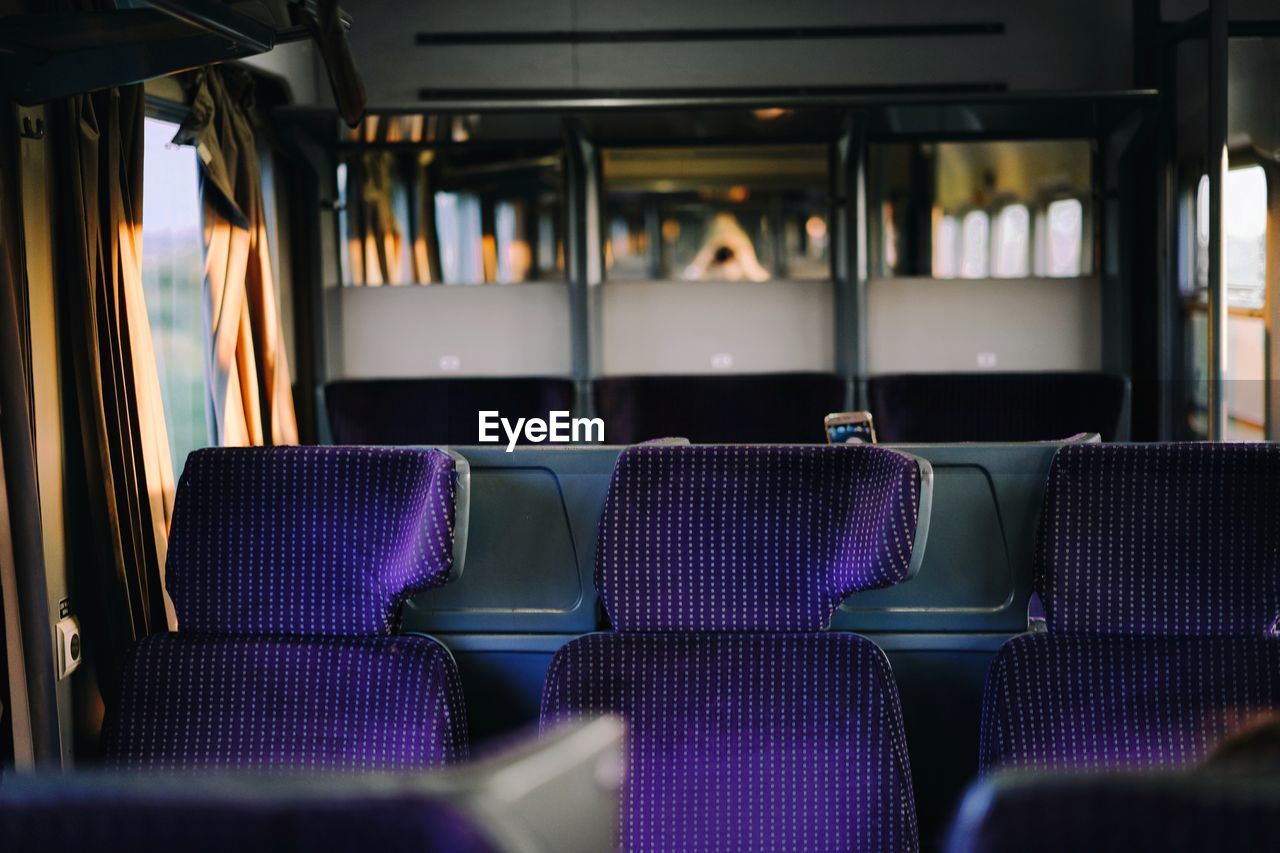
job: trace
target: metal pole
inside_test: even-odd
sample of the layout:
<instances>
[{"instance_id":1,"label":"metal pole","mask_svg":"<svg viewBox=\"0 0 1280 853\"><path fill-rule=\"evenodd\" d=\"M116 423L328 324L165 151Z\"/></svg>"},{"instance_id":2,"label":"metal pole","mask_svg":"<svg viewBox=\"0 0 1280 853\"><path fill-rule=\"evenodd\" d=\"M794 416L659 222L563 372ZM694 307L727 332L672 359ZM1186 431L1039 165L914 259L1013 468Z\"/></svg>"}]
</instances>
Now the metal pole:
<instances>
[{"instance_id":1,"label":"metal pole","mask_svg":"<svg viewBox=\"0 0 1280 853\"><path fill-rule=\"evenodd\" d=\"M1226 321L1227 317L1223 199L1227 168L1228 54L1229 0L1209 0L1209 52L1208 135L1207 155L1209 219L1207 375L1208 383L1208 439L1219 442L1225 438L1226 415L1224 382L1227 371Z\"/></svg>"},{"instance_id":2,"label":"metal pole","mask_svg":"<svg viewBox=\"0 0 1280 853\"><path fill-rule=\"evenodd\" d=\"M566 122L566 253L570 323L571 370L576 392L575 410L582 416L592 415L590 383L597 366L598 335L592 334L598 318L598 288L602 274L599 216L600 188L597 151L577 121L571 119Z\"/></svg>"}]
</instances>

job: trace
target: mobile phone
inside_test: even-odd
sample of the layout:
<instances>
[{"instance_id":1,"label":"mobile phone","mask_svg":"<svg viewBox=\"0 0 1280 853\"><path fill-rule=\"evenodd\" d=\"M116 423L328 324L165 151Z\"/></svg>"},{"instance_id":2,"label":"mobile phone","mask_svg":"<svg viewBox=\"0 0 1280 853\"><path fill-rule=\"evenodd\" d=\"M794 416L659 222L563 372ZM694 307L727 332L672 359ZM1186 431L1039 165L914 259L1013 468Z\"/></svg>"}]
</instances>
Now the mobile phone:
<instances>
[{"instance_id":1,"label":"mobile phone","mask_svg":"<svg viewBox=\"0 0 1280 853\"><path fill-rule=\"evenodd\" d=\"M869 411L852 411L827 414L823 420L828 444L864 443L875 444L876 440L873 418Z\"/></svg>"}]
</instances>

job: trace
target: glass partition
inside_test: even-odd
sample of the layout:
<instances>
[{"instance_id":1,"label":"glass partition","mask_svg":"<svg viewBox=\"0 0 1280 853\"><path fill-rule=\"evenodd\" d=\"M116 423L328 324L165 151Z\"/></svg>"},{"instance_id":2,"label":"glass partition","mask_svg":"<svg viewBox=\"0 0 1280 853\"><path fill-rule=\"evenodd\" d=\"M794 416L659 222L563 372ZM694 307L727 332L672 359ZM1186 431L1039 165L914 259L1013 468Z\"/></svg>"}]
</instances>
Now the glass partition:
<instances>
[{"instance_id":1,"label":"glass partition","mask_svg":"<svg viewBox=\"0 0 1280 853\"><path fill-rule=\"evenodd\" d=\"M603 253L607 280L750 281L830 278L827 147L782 145L778 146L718 146L653 149L605 149L603 159L605 194Z\"/></svg>"},{"instance_id":2,"label":"glass partition","mask_svg":"<svg viewBox=\"0 0 1280 853\"><path fill-rule=\"evenodd\" d=\"M936 142L872 145L870 153L870 194L879 214L870 224L873 237L873 261L879 277L920 276L947 279L1077 277L1090 274L1093 267L1093 242L1091 214L1092 150L1089 142L1077 140L1042 141Z\"/></svg>"},{"instance_id":3,"label":"glass partition","mask_svg":"<svg viewBox=\"0 0 1280 853\"><path fill-rule=\"evenodd\" d=\"M369 286L415 284L511 284L536 280L564 280L563 188L562 161L560 155L522 156L506 152L379 148L346 153L338 164L339 227L343 240L343 284Z\"/></svg>"}]
</instances>

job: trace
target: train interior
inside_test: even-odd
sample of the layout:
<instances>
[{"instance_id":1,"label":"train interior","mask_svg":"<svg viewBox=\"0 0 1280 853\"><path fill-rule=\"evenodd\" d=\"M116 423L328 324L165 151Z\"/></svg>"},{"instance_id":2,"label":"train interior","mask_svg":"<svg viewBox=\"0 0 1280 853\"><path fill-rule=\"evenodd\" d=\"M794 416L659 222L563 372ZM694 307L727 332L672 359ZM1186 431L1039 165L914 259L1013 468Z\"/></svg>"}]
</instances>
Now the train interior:
<instances>
[{"instance_id":1,"label":"train interior","mask_svg":"<svg viewBox=\"0 0 1280 853\"><path fill-rule=\"evenodd\" d=\"M899 3L438 0L0 0L0 640L0 848L16 850L812 851L1263 850L1280 838L1280 225L1280 7L1255 0L903 0Z\"/></svg>"}]
</instances>

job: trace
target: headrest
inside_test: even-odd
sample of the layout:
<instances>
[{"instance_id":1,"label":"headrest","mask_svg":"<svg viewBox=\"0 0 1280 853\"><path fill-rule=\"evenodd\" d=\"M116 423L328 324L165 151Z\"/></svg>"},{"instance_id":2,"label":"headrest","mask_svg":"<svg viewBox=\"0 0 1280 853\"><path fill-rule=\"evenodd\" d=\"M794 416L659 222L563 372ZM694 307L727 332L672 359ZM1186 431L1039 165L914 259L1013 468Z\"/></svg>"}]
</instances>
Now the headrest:
<instances>
[{"instance_id":1,"label":"headrest","mask_svg":"<svg viewBox=\"0 0 1280 853\"><path fill-rule=\"evenodd\" d=\"M927 462L891 450L869 446L680 446L646 445L627 448L618 457L601 517L594 580L613 625L619 631L817 631L826 627L836 607L852 592L893 585L909 577L919 563L912 555L919 525L922 546L932 474Z\"/></svg>"},{"instance_id":2,"label":"headrest","mask_svg":"<svg viewBox=\"0 0 1280 853\"><path fill-rule=\"evenodd\" d=\"M388 634L397 626L401 604L409 595L447 582L454 566L455 497L459 470L452 455L433 449L345 447L212 448L190 454L178 486L167 560L167 584L182 631L213 633L270 633L340 635Z\"/></svg>"},{"instance_id":3,"label":"headrest","mask_svg":"<svg viewBox=\"0 0 1280 853\"><path fill-rule=\"evenodd\" d=\"M1176 635L1260 635L1272 633L1280 614L1280 444L1179 443L1142 445L1068 445L1058 451L1051 466L1040 526L1035 585L1044 605L1048 631L1063 633L1110 633Z\"/></svg>"}]
</instances>

